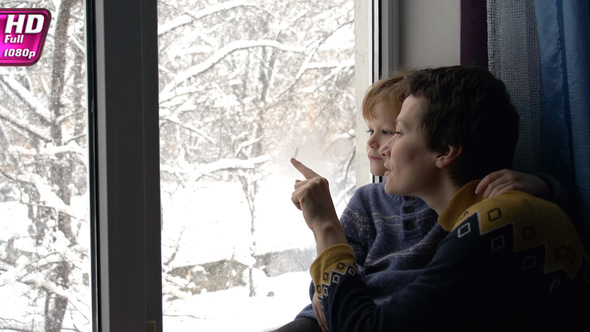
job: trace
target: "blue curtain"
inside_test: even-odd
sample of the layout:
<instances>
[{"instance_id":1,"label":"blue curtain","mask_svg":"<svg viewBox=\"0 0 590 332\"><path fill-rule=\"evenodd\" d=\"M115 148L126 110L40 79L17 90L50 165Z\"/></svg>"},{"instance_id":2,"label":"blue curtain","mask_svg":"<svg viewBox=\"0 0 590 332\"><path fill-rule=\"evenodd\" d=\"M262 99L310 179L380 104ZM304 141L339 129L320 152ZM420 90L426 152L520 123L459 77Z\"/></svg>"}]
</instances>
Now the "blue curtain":
<instances>
[{"instance_id":1,"label":"blue curtain","mask_svg":"<svg viewBox=\"0 0 590 332\"><path fill-rule=\"evenodd\" d=\"M540 122L541 146L540 157L542 170L553 175L564 184L572 195L572 214L590 239L590 2L586 0L535 0L535 10L537 22L541 72L541 99Z\"/></svg>"}]
</instances>

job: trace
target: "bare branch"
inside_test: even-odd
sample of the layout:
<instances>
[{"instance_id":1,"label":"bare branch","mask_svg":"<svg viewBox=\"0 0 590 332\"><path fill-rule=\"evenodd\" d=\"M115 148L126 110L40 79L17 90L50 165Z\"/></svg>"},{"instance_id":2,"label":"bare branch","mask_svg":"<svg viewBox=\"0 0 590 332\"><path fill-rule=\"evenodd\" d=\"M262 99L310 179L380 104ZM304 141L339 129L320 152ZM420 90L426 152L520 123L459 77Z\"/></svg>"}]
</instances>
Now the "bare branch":
<instances>
[{"instance_id":1,"label":"bare branch","mask_svg":"<svg viewBox=\"0 0 590 332\"><path fill-rule=\"evenodd\" d=\"M212 67L228 55L236 51L256 47L271 47L288 52L297 53L304 53L305 49L302 47L296 47L279 43L279 42L272 40L241 40L239 41L231 42L217 51L206 60L192 67L177 75L174 80L165 87L160 94L160 102L166 101L176 96L176 95L173 91L181 84L191 78L196 76Z\"/></svg>"},{"instance_id":2,"label":"bare branch","mask_svg":"<svg viewBox=\"0 0 590 332\"><path fill-rule=\"evenodd\" d=\"M191 125L184 123L179 120L175 118L169 117L165 117L167 118L161 118L160 121L163 122L169 122L179 126L193 132L206 140L211 143L214 143L214 139L209 136L201 130L198 129Z\"/></svg>"},{"instance_id":3,"label":"bare branch","mask_svg":"<svg viewBox=\"0 0 590 332\"><path fill-rule=\"evenodd\" d=\"M5 108L1 107L0 110L0 119L4 120L17 127L29 133L33 136L45 142L51 142L52 139L49 133L44 131L40 127L31 125L29 122L10 113Z\"/></svg>"},{"instance_id":4,"label":"bare branch","mask_svg":"<svg viewBox=\"0 0 590 332\"><path fill-rule=\"evenodd\" d=\"M20 100L28 105L34 110L36 115L46 124L51 123L51 122L47 116L51 113L46 106L42 102L38 100L37 96L23 86L17 81L13 78L0 75L0 79L12 90L18 95Z\"/></svg>"},{"instance_id":5,"label":"bare branch","mask_svg":"<svg viewBox=\"0 0 590 332\"><path fill-rule=\"evenodd\" d=\"M187 10L184 11L185 15L165 24L160 25L158 29L158 36L164 35L170 31L177 28L191 23L204 17L220 12L239 7L248 7L259 8L259 5L242 1L235 1L231 2L221 3L209 6L205 9L194 12Z\"/></svg>"}]
</instances>

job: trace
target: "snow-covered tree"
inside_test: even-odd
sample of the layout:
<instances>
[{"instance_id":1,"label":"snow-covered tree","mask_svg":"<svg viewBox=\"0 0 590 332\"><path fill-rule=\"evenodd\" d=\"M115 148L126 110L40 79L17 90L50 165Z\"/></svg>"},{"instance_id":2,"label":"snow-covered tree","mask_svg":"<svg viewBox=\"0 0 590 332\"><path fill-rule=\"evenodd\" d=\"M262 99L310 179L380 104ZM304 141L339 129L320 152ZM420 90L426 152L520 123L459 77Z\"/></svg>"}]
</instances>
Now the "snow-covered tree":
<instances>
[{"instance_id":1,"label":"snow-covered tree","mask_svg":"<svg viewBox=\"0 0 590 332\"><path fill-rule=\"evenodd\" d=\"M56 1L5 1L0 7L48 8L52 14L50 29L40 61L32 67L1 67L0 75L0 183L5 190L4 200L16 200L26 209L29 221L26 233L7 233L0 238L0 292L8 291L21 300L26 298L25 307L13 307L0 313L0 328L22 331L37 331L88 330L90 323L89 280L90 260L88 244L88 202L83 200L72 204L75 197L87 196L87 130L84 28L84 3L79 0ZM3 222L21 222L21 220L7 220Z\"/></svg>"},{"instance_id":2,"label":"snow-covered tree","mask_svg":"<svg viewBox=\"0 0 590 332\"><path fill-rule=\"evenodd\" d=\"M261 182L268 175L269 165L285 157L285 150L302 144L315 145L329 162L326 168L333 187L345 192L353 182L350 166L354 151L354 94L353 87L354 69L353 2L348 0L314 1L230 1L181 0L159 2L160 123L162 192L173 192L178 188L196 188L198 180L240 182L250 214L242 217L250 223L250 257L256 257L257 192ZM249 270L250 296L256 295L252 277L253 260L246 260ZM343 149L348 153L334 153L329 149Z\"/></svg>"},{"instance_id":3,"label":"snow-covered tree","mask_svg":"<svg viewBox=\"0 0 590 332\"><path fill-rule=\"evenodd\" d=\"M244 236L250 239L247 257L232 256L222 263L210 262L209 266L239 266L252 296L256 295L253 272L261 263L256 241L259 189L277 162L300 148L316 149L316 156L323 156L333 188L346 193L354 183L350 163L354 149L354 71L353 0L308 1L192 0L159 0L159 6L160 146L161 185L163 196L181 189L188 191L198 189L200 182L234 184L240 189L247 211L243 217L248 229ZM0 235L0 294L12 300L0 313L0 330L29 331L90 331L92 327L90 283L90 214L88 184L88 145L85 26L85 2L81 0L38 0L0 1L0 8L47 8L53 14L41 61L30 67L0 67L0 202L11 210L2 212L3 220ZM172 302L183 289L177 275L173 275L172 267L182 235L174 241L163 243L163 273L166 299Z\"/></svg>"}]
</instances>

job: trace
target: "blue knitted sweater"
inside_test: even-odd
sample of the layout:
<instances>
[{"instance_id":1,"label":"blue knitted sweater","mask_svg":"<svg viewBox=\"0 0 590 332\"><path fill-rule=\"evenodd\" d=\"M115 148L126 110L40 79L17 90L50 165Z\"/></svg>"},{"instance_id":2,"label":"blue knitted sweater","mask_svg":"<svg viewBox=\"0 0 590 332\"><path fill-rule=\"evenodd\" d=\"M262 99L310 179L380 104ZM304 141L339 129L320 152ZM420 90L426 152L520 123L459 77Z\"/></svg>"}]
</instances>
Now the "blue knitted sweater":
<instances>
[{"instance_id":1,"label":"blue knitted sweater","mask_svg":"<svg viewBox=\"0 0 590 332\"><path fill-rule=\"evenodd\" d=\"M349 202L340 219L350 244L353 249L360 272L364 278L368 291L377 304L387 299L393 293L413 281L420 270L430 261L436 250L439 241L447 234L437 222L437 214L420 199L408 196L388 195L384 190L384 183L373 183L358 188ZM296 316L315 318L311 303ZM313 282L310 286L310 299L314 293Z\"/></svg>"}]
</instances>

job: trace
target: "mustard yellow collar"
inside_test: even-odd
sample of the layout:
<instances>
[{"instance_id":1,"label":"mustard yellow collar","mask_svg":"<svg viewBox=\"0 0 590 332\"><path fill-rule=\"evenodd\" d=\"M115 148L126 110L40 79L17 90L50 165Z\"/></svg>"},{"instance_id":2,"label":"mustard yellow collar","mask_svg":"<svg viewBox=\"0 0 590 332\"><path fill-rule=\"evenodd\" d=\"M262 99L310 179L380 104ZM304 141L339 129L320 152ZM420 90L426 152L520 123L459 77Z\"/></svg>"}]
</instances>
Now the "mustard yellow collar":
<instances>
[{"instance_id":1,"label":"mustard yellow collar","mask_svg":"<svg viewBox=\"0 0 590 332\"><path fill-rule=\"evenodd\" d=\"M475 189L480 180L474 180L461 187L453 197L449 203L440 215L438 221L444 230L448 232L456 227L466 211L469 207L483 200L483 195L475 195Z\"/></svg>"}]
</instances>

